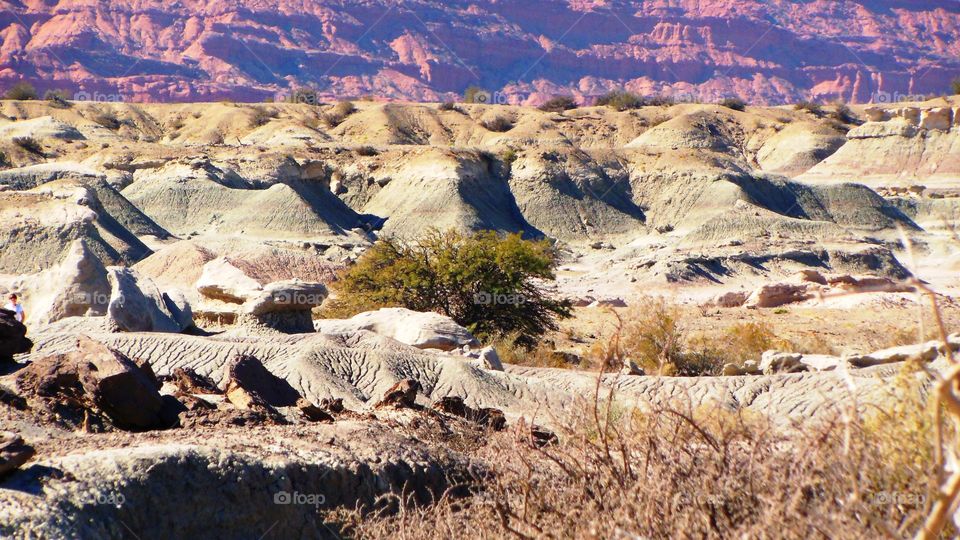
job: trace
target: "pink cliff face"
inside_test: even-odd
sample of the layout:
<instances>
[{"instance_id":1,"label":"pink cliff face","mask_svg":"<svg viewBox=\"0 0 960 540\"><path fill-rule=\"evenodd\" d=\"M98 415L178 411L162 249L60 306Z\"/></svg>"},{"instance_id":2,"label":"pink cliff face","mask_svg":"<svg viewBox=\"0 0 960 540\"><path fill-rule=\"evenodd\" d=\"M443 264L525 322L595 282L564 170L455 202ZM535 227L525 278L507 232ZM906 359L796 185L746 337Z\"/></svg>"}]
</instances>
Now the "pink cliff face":
<instances>
[{"instance_id":1,"label":"pink cliff face","mask_svg":"<svg viewBox=\"0 0 960 540\"><path fill-rule=\"evenodd\" d=\"M618 88L707 101L735 95L760 105L809 99L866 102L945 93L951 80L960 75L960 2L939 0L657 0L640 2L572 0L405 1L400 4L376 0L241 0L229 1L95 0L27 1L0 3L0 90L26 78L41 90L56 88L94 98L139 101L177 101L215 99L262 100L301 86L317 87L326 98L374 96L386 99L422 101L453 99L471 84L487 89L500 102L536 104L556 94L572 94L584 103L606 90Z\"/></svg>"}]
</instances>

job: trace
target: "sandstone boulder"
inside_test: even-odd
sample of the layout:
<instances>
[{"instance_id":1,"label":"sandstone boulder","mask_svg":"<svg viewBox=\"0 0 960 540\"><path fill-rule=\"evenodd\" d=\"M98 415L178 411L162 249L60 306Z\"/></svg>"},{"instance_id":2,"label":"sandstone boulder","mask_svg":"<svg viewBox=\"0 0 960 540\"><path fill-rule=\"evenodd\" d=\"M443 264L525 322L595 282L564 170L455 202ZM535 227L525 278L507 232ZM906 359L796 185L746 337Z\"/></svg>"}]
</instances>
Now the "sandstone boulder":
<instances>
[{"instance_id":1,"label":"sandstone boulder","mask_svg":"<svg viewBox=\"0 0 960 540\"><path fill-rule=\"evenodd\" d=\"M299 280L291 280L271 283L263 287L263 290L246 302L243 307L244 312L253 315L262 315L270 313L297 311L308 311L321 305L326 298L328 293L327 289L322 283L310 283Z\"/></svg>"},{"instance_id":2,"label":"sandstone boulder","mask_svg":"<svg viewBox=\"0 0 960 540\"><path fill-rule=\"evenodd\" d=\"M920 127L930 130L950 131L953 112L951 108L945 107L936 107L923 110L920 117Z\"/></svg>"},{"instance_id":3,"label":"sandstone boulder","mask_svg":"<svg viewBox=\"0 0 960 540\"><path fill-rule=\"evenodd\" d=\"M200 278L196 281L196 287L200 294L210 299L233 303L241 304L260 293L264 289L258 281L248 276L224 257L221 257L210 261L204 265Z\"/></svg>"},{"instance_id":4,"label":"sandstone boulder","mask_svg":"<svg viewBox=\"0 0 960 540\"><path fill-rule=\"evenodd\" d=\"M759 368L764 374L791 373L803 372L809 370L801 361L804 355L797 353L787 353L776 351L765 351L762 356Z\"/></svg>"},{"instance_id":5,"label":"sandstone boulder","mask_svg":"<svg viewBox=\"0 0 960 540\"><path fill-rule=\"evenodd\" d=\"M119 330L133 332L155 332L180 333L194 325L191 307L182 294L177 291L162 292L152 280L142 277L133 269L118 267L109 267L108 276L111 286L111 297L107 311L109 317Z\"/></svg>"},{"instance_id":6,"label":"sandstone boulder","mask_svg":"<svg viewBox=\"0 0 960 540\"><path fill-rule=\"evenodd\" d=\"M761 286L750 295L745 303L746 307L759 308L773 308L810 299L814 296L808 292L808 288L806 284L783 283L774 283Z\"/></svg>"},{"instance_id":7,"label":"sandstone boulder","mask_svg":"<svg viewBox=\"0 0 960 540\"><path fill-rule=\"evenodd\" d=\"M421 349L439 349L445 351L450 351L461 348L465 345L478 346L479 342L470 332L448 317L435 313L423 313L401 308L385 308L375 311L362 313L345 320L320 320L315 323L316 331L323 334L333 334L352 333L362 330L367 330Z\"/></svg>"},{"instance_id":8,"label":"sandstone boulder","mask_svg":"<svg viewBox=\"0 0 960 540\"><path fill-rule=\"evenodd\" d=\"M25 464L35 453L34 448L26 443L19 435L11 432L0 432L0 479Z\"/></svg>"}]
</instances>

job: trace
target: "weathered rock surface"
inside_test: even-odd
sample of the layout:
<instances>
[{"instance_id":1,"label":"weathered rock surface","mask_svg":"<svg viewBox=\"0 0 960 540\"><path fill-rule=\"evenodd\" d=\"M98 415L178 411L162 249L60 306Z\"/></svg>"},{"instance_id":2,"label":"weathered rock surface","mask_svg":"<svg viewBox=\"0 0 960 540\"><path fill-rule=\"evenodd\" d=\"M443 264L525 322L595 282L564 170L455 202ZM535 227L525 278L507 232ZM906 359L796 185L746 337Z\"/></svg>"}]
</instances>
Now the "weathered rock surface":
<instances>
[{"instance_id":1,"label":"weathered rock surface","mask_svg":"<svg viewBox=\"0 0 960 540\"><path fill-rule=\"evenodd\" d=\"M14 433L8 432L0 432L0 479L1 479L23 465L34 456L35 452L33 447L25 443L22 437Z\"/></svg>"},{"instance_id":2,"label":"weathered rock surface","mask_svg":"<svg viewBox=\"0 0 960 540\"><path fill-rule=\"evenodd\" d=\"M435 313L422 313L400 308L384 308L377 311L362 313L345 320L318 320L315 325L316 331L322 334L355 333L361 330L370 331L422 349L437 349L448 351L461 348L465 345L476 346L480 344L469 331L457 324L451 318Z\"/></svg>"},{"instance_id":3,"label":"weathered rock surface","mask_svg":"<svg viewBox=\"0 0 960 540\"><path fill-rule=\"evenodd\" d=\"M112 267L107 270L111 288L110 302L107 311L110 319L121 331L142 332L157 332L180 333L194 325L191 308L179 291L169 291L163 292L148 278L142 278L133 270L128 268Z\"/></svg>"}]
</instances>

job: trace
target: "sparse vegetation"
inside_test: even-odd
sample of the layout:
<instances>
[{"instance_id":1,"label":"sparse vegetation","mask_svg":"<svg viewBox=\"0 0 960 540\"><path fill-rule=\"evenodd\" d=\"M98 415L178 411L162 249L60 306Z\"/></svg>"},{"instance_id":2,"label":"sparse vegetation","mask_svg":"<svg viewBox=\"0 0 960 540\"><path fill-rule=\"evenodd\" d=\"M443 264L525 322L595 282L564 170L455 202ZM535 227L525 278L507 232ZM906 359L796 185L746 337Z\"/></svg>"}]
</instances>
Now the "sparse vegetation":
<instances>
[{"instance_id":1,"label":"sparse vegetation","mask_svg":"<svg viewBox=\"0 0 960 540\"><path fill-rule=\"evenodd\" d=\"M70 96L65 90L48 90L44 95L45 100L51 103L52 106L59 108L69 108L71 105L69 101Z\"/></svg>"},{"instance_id":2,"label":"sparse vegetation","mask_svg":"<svg viewBox=\"0 0 960 540\"><path fill-rule=\"evenodd\" d=\"M500 158L505 165L509 167L515 162L518 157L517 152L513 149L506 149L501 153Z\"/></svg>"},{"instance_id":3,"label":"sparse vegetation","mask_svg":"<svg viewBox=\"0 0 960 540\"><path fill-rule=\"evenodd\" d=\"M443 102L438 106L438 110L443 111L459 111L454 102Z\"/></svg>"},{"instance_id":4,"label":"sparse vegetation","mask_svg":"<svg viewBox=\"0 0 960 540\"><path fill-rule=\"evenodd\" d=\"M267 124L272 119L277 118L278 114L276 110L263 107L253 107L252 109L253 113L249 121L249 126L252 128L257 128Z\"/></svg>"},{"instance_id":5,"label":"sparse vegetation","mask_svg":"<svg viewBox=\"0 0 960 540\"><path fill-rule=\"evenodd\" d=\"M553 112L558 113L577 108L577 104L573 97L569 96L555 96L539 107L539 110L546 112Z\"/></svg>"},{"instance_id":6,"label":"sparse vegetation","mask_svg":"<svg viewBox=\"0 0 960 540\"><path fill-rule=\"evenodd\" d=\"M17 146L30 153L42 156L44 152L41 143L35 138L27 136L13 138L12 142Z\"/></svg>"},{"instance_id":7,"label":"sparse vegetation","mask_svg":"<svg viewBox=\"0 0 960 540\"><path fill-rule=\"evenodd\" d=\"M467 235L453 231L441 232L435 230L426 233L415 245L395 239L381 239L353 266L346 270L335 285L338 297L329 310L334 316L347 316L381 307L399 306L418 311L435 311L451 317L481 339L491 339L512 334L519 345L531 348L547 331L557 329L556 319L570 316L570 302L552 298L537 284L537 280L552 280L557 256L549 242L523 240L518 233L502 237L491 231Z\"/></svg>"},{"instance_id":8,"label":"sparse vegetation","mask_svg":"<svg viewBox=\"0 0 960 540\"><path fill-rule=\"evenodd\" d=\"M742 112L746 110L747 104L744 100L734 97L726 98L719 102L719 105L733 110Z\"/></svg>"},{"instance_id":9,"label":"sparse vegetation","mask_svg":"<svg viewBox=\"0 0 960 540\"><path fill-rule=\"evenodd\" d=\"M805 111L810 113L818 117L823 117L823 110L821 105L817 103L809 101L802 101L794 104L794 109L798 111Z\"/></svg>"},{"instance_id":10,"label":"sparse vegetation","mask_svg":"<svg viewBox=\"0 0 960 540\"><path fill-rule=\"evenodd\" d=\"M112 113L101 113L96 115L92 119L92 121L101 126L113 130L118 130L122 125L118 118Z\"/></svg>"},{"instance_id":11,"label":"sparse vegetation","mask_svg":"<svg viewBox=\"0 0 960 540\"><path fill-rule=\"evenodd\" d=\"M496 116L489 119L482 121L481 124L487 130L495 132L505 132L511 130L513 127L513 122L505 116Z\"/></svg>"},{"instance_id":12,"label":"sparse vegetation","mask_svg":"<svg viewBox=\"0 0 960 540\"><path fill-rule=\"evenodd\" d=\"M951 83L951 87L952 95L960 95L960 77L954 79Z\"/></svg>"},{"instance_id":13,"label":"sparse vegetation","mask_svg":"<svg viewBox=\"0 0 960 540\"><path fill-rule=\"evenodd\" d=\"M34 100L38 99L38 94L33 85L27 82L19 82L7 90L3 96L3 99L21 101Z\"/></svg>"},{"instance_id":14,"label":"sparse vegetation","mask_svg":"<svg viewBox=\"0 0 960 540\"><path fill-rule=\"evenodd\" d=\"M339 125L345 121L345 119L357 111L356 107L351 101L340 101L328 111L322 115L323 121L331 128Z\"/></svg>"},{"instance_id":15,"label":"sparse vegetation","mask_svg":"<svg viewBox=\"0 0 960 540\"><path fill-rule=\"evenodd\" d=\"M830 114L830 117L844 124L850 124L855 123L856 119L848 105L841 101L836 101L833 105L833 109Z\"/></svg>"},{"instance_id":16,"label":"sparse vegetation","mask_svg":"<svg viewBox=\"0 0 960 540\"><path fill-rule=\"evenodd\" d=\"M645 100L637 94L625 91L612 91L598 97L595 101L595 106L606 106L618 111L622 111L641 108L646 105Z\"/></svg>"},{"instance_id":17,"label":"sparse vegetation","mask_svg":"<svg viewBox=\"0 0 960 540\"><path fill-rule=\"evenodd\" d=\"M372 146L368 145L364 145L356 148L355 151L359 156L368 157L377 156L380 152Z\"/></svg>"},{"instance_id":18,"label":"sparse vegetation","mask_svg":"<svg viewBox=\"0 0 960 540\"><path fill-rule=\"evenodd\" d=\"M405 496L387 495L373 507L331 515L328 520L342 523L345 536L372 539L400 537L433 539L453 537L467 529L480 537L542 538L551 536L545 531L562 531L563 537L586 538L608 530L630 538L770 538L788 536L794 531L819 531L836 538L908 537L920 527L935 495L928 480L935 453L933 429L917 384L903 386L903 406L893 416L875 412L862 419L852 410L845 419L809 426L794 426L788 433L760 417L730 411L722 403L694 408L680 404L641 412L620 402L616 394L597 391L580 405L579 413L554 417L557 441L545 444L526 423L506 433L488 435L489 441L471 452L479 459L496 466L494 474L479 473L459 487L460 496L449 493L430 506L418 506ZM950 528L944 537L954 537L956 529Z\"/></svg>"}]
</instances>

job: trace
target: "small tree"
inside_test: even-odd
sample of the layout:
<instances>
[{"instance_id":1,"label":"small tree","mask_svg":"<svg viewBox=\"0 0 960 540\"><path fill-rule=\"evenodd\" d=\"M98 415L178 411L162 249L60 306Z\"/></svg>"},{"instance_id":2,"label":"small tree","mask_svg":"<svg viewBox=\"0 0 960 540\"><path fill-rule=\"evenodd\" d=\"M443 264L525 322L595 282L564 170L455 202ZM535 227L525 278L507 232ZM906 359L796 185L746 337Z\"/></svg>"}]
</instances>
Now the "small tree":
<instances>
[{"instance_id":1,"label":"small tree","mask_svg":"<svg viewBox=\"0 0 960 540\"><path fill-rule=\"evenodd\" d=\"M951 88L953 96L954 95L960 95L960 77L954 79L951 83Z\"/></svg>"},{"instance_id":2,"label":"small tree","mask_svg":"<svg viewBox=\"0 0 960 540\"><path fill-rule=\"evenodd\" d=\"M556 96L549 100L538 108L545 112L552 112L559 113L568 110L577 108L577 102L570 96Z\"/></svg>"},{"instance_id":3,"label":"small tree","mask_svg":"<svg viewBox=\"0 0 960 540\"><path fill-rule=\"evenodd\" d=\"M557 329L556 319L570 317L570 301L551 298L541 287L538 280L553 280L557 254L548 241L526 241L518 234L500 236L492 230L466 235L453 231L444 233L434 230L429 232L414 245L394 239L381 239L352 267L344 271L334 287L339 295L330 312L344 316L382 307L403 307L418 311L434 311L448 316L469 329L481 340L514 334L518 344L533 346L546 331Z\"/></svg>"},{"instance_id":4,"label":"small tree","mask_svg":"<svg viewBox=\"0 0 960 540\"><path fill-rule=\"evenodd\" d=\"M34 100L38 99L38 94L35 88L29 82L21 82L16 84L12 87L4 94L3 98L10 100Z\"/></svg>"}]
</instances>

